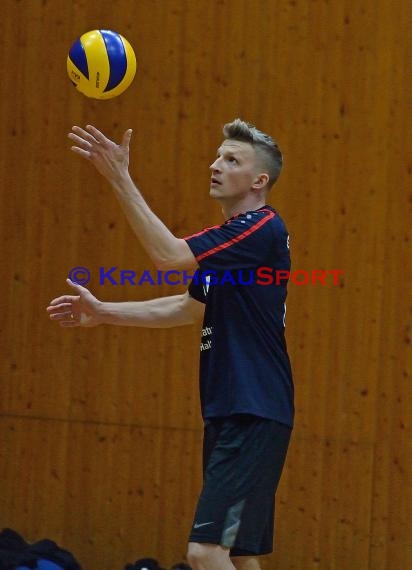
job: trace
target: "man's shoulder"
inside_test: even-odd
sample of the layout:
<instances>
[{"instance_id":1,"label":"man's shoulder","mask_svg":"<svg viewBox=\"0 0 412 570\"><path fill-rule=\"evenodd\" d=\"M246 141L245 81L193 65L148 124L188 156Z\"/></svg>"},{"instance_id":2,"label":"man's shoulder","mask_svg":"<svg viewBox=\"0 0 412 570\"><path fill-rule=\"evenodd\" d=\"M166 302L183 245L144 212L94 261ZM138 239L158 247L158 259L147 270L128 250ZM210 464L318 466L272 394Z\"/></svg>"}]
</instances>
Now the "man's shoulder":
<instances>
[{"instance_id":1,"label":"man's shoulder","mask_svg":"<svg viewBox=\"0 0 412 570\"><path fill-rule=\"evenodd\" d=\"M260 235L264 234L268 235L277 236L281 233L287 233L287 229L284 221L276 209L270 206L265 206L256 210L246 212L240 215L237 219L243 224L254 227L256 229L260 228L264 231L259 233Z\"/></svg>"}]
</instances>

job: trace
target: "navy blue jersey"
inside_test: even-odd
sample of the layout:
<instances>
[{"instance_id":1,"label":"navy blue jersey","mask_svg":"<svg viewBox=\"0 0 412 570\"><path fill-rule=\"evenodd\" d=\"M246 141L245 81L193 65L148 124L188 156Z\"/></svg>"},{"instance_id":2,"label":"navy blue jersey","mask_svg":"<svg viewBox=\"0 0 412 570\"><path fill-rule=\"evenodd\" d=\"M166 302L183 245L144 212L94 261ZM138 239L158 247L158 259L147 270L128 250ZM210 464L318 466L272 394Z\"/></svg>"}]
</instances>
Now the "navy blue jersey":
<instances>
[{"instance_id":1,"label":"navy blue jersey","mask_svg":"<svg viewBox=\"0 0 412 570\"><path fill-rule=\"evenodd\" d=\"M290 426L293 424L293 384L290 364L284 334L285 303L287 294L287 280L281 272L290 270L289 240L287 230L281 218L271 206L265 206L259 209L235 216L219 226L208 228L196 234L184 238L198 261L199 267L197 279L193 279L189 287L189 294L195 299L206 304L200 350L200 387L202 414L205 419L245 413L276 420Z\"/></svg>"}]
</instances>

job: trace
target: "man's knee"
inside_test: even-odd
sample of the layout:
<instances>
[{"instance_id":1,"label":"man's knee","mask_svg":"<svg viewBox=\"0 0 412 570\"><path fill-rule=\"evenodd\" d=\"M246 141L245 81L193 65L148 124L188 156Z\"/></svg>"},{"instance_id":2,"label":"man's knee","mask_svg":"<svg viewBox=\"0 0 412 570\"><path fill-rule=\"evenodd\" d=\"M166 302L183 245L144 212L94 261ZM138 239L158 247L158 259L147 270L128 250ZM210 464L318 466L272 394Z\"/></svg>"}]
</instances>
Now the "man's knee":
<instances>
[{"instance_id":1,"label":"man's knee","mask_svg":"<svg viewBox=\"0 0 412 570\"><path fill-rule=\"evenodd\" d=\"M197 543L191 542L188 546L187 559L190 566L195 570L204 568L209 568L214 563L218 568L220 563L224 568L224 564L229 564L229 550L218 545L206 543Z\"/></svg>"},{"instance_id":2,"label":"man's knee","mask_svg":"<svg viewBox=\"0 0 412 570\"><path fill-rule=\"evenodd\" d=\"M195 567L196 564L202 562L202 561L206 555L206 551L203 544L195 543L189 543L188 547L187 556L187 560L191 566Z\"/></svg>"},{"instance_id":3,"label":"man's knee","mask_svg":"<svg viewBox=\"0 0 412 570\"><path fill-rule=\"evenodd\" d=\"M235 566L236 570L261 570L261 566L260 566L258 561L256 558L248 557L232 557L231 560L233 565Z\"/></svg>"}]
</instances>

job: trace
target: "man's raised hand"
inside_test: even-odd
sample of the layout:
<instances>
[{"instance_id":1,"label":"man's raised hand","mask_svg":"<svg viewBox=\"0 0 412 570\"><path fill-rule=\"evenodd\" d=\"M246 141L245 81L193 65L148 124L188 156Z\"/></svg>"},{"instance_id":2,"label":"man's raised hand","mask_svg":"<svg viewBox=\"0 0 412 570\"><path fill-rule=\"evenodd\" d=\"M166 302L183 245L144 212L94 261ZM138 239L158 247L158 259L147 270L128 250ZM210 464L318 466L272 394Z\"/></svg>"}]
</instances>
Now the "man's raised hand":
<instances>
[{"instance_id":1,"label":"man's raised hand","mask_svg":"<svg viewBox=\"0 0 412 570\"><path fill-rule=\"evenodd\" d=\"M93 163L97 170L110 182L116 182L120 178L128 174L129 162L129 148L132 131L131 129L126 130L123 136L122 141L119 145L109 139L101 132L92 125L87 125L85 129L74 125L71 132L67 136L75 143L71 148L71 150Z\"/></svg>"}]
</instances>

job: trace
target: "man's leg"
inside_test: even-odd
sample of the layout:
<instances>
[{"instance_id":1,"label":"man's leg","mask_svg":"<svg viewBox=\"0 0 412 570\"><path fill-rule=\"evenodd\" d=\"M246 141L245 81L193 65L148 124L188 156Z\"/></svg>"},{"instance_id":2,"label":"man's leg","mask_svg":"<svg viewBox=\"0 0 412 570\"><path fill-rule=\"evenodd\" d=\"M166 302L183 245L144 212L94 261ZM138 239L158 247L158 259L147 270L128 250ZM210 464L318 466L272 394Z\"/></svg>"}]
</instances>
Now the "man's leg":
<instances>
[{"instance_id":1,"label":"man's leg","mask_svg":"<svg viewBox=\"0 0 412 570\"><path fill-rule=\"evenodd\" d=\"M219 545L204 543L189 542L188 548L187 559L189 564L193 570L235 570L235 567L232 563L229 556L230 550Z\"/></svg>"},{"instance_id":2,"label":"man's leg","mask_svg":"<svg viewBox=\"0 0 412 570\"><path fill-rule=\"evenodd\" d=\"M187 558L193 570L262 570L256 558L246 557L247 556L237 557L229 557L229 549L217 545L211 544L189 543Z\"/></svg>"},{"instance_id":3,"label":"man's leg","mask_svg":"<svg viewBox=\"0 0 412 570\"><path fill-rule=\"evenodd\" d=\"M257 559L243 556L244 557L231 557L231 560L236 570L261 570L261 567Z\"/></svg>"},{"instance_id":4,"label":"man's leg","mask_svg":"<svg viewBox=\"0 0 412 570\"><path fill-rule=\"evenodd\" d=\"M274 496L283 465L290 436L290 428L274 421L247 415L240 415L208 422L205 431L205 474L202 492L199 499L189 540L188 559L194 570L260 570L260 565L253 556L249 556L249 552L268 553L272 550L273 538Z\"/></svg>"}]
</instances>

